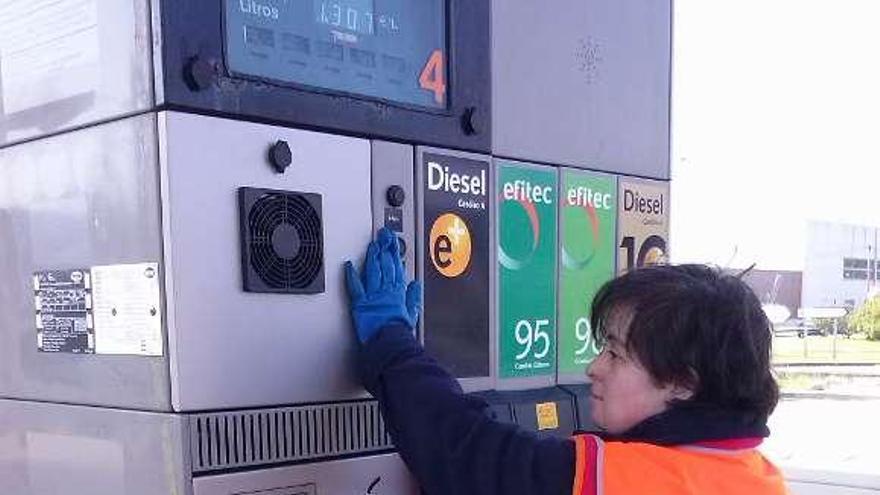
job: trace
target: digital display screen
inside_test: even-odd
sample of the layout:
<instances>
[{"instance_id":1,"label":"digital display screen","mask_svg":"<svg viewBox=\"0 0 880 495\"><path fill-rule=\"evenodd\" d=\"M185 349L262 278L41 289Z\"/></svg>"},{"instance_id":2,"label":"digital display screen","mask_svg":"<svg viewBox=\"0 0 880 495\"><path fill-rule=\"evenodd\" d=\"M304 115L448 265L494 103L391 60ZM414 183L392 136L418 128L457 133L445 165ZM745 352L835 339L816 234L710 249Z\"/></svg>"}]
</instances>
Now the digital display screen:
<instances>
[{"instance_id":1,"label":"digital display screen","mask_svg":"<svg viewBox=\"0 0 880 495\"><path fill-rule=\"evenodd\" d=\"M447 108L446 12L444 0L225 0L226 57L230 72L237 74L429 108Z\"/></svg>"}]
</instances>

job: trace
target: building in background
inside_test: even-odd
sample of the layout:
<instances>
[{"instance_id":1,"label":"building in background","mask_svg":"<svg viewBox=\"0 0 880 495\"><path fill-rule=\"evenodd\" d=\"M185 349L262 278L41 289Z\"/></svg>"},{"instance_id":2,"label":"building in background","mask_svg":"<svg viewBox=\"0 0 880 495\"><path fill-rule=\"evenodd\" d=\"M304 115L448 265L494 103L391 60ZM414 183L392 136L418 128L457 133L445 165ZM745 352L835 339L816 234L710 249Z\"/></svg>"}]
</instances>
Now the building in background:
<instances>
[{"instance_id":1,"label":"building in background","mask_svg":"<svg viewBox=\"0 0 880 495\"><path fill-rule=\"evenodd\" d=\"M880 267L877 250L880 227L814 221L810 221L807 226L806 253L803 276L802 303L804 307L844 306L852 308L861 305L869 294L877 290Z\"/></svg>"},{"instance_id":2,"label":"building in background","mask_svg":"<svg viewBox=\"0 0 880 495\"><path fill-rule=\"evenodd\" d=\"M786 307L792 315L797 315L797 310L801 307L802 293L802 272L798 271L763 270L751 270L742 278L752 289L764 305L778 304Z\"/></svg>"}]
</instances>

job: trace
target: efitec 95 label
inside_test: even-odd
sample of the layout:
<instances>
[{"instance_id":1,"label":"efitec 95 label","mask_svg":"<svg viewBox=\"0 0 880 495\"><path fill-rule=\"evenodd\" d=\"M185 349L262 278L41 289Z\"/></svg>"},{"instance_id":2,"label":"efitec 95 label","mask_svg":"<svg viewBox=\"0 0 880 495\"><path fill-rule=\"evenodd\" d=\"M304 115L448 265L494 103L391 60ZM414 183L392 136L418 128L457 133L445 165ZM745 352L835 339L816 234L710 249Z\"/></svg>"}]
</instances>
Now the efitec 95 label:
<instances>
[{"instance_id":1,"label":"efitec 95 label","mask_svg":"<svg viewBox=\"0 0 880 495\"><path fill-rule=\"evenodd\" d=\"M499 377L504 378L550 375L555 374L556 354L557 175L553 168L497 160L498 172L497 192L498 212L497 258L498 280L498 367Z\"/></svg>"}]
</instances>

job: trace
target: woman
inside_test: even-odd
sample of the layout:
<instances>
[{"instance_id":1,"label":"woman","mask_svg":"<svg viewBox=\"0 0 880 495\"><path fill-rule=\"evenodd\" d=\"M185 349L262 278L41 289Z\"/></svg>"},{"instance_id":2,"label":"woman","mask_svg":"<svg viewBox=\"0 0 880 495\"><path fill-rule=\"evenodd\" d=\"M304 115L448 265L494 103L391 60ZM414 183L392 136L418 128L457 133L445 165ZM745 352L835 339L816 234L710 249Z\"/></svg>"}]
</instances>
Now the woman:
<instances>
[{"instance_id":1,"label":"woman","mask_svg":"<svg viewBox=\"0 0 880 495\"><path fill-rule=\"evenodd\" d=\"M407 283L394 234L384 228L368 248L361 275L347 262L346 273L355 330L360 341L359 362L363 385L379 400L385 422L403 459L428 494L633 494L787 494L781 473L755 449L769 433L765 422L777 402L778 390L769 368L771 333L758 299L740 279L699 265L660 266L636 270L606 283L592 304L592 329L605 348L586 372L592 383L591 412L602 433L578 435L571 439L545 437L490 419L484 401L464 395L454 378L426 354L413 336L422 297L419 283Z\"/></svg>"}]
</instances>

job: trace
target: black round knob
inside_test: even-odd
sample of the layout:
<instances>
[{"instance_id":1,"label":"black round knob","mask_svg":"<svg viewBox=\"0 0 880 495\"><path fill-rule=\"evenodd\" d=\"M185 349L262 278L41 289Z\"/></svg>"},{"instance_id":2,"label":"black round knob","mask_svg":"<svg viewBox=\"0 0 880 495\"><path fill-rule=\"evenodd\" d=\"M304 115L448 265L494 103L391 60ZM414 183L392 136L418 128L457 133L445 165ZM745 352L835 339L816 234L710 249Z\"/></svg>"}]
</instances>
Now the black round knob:
<instances>
[{"instance_id":1,"label":"black round knob","mask_svg":"<svg viewBox=\"0 0 880 495\"><path fill-rule=\"evenodd\" d=\"M187 85L192 91L200 91L209 88L214 82L216 78L216 72L212 64L207 61L195 56L188 61L184 69L184 78Z\"/></svg>"},{"instance_id":2,"label":"black round knob","mask_svg":"<svg viewBox=\"0 0 880 495\"><path fill-rule=\"evenodd\" d=\"M287 168L292 164L292 152L287 142L282 140L279 140L270 147L268 155L270 163L278 173L284 173Z\"/></svg>"},{"instance_id":3,"label":"black round knob","mask_svg":"<svg viewBox=\"0 0 880 495\"><path fill-rule=\"evenodd\" d=\"M393 207L399 207L403 205L405 201L406 197L406 192L401 186L397 185L392 185L387 189L386 194L386 199L389 205Z\"/></svg>"},{"instance_id":4,"label":"black round knob","mask_svg":"<svg viewBox=\"0 0 880 495\"><path fill-rule=\"evenodd\" d=\"M480 114L476 107L468 107L461 116L461 123L463 132L467 135L475 135L481 132L482 123Z\"/></svg>"}]
</instances>

